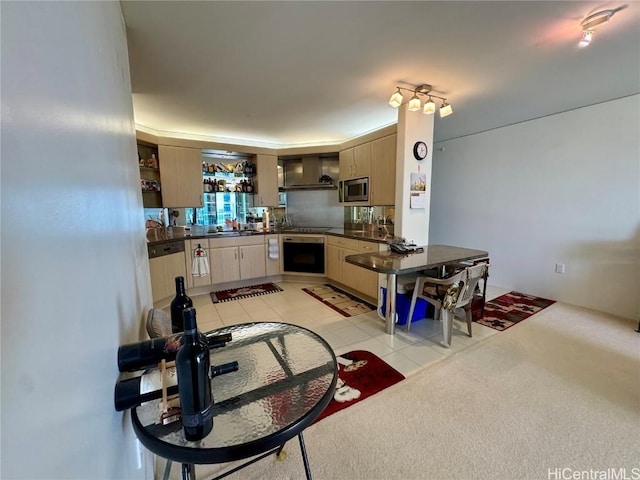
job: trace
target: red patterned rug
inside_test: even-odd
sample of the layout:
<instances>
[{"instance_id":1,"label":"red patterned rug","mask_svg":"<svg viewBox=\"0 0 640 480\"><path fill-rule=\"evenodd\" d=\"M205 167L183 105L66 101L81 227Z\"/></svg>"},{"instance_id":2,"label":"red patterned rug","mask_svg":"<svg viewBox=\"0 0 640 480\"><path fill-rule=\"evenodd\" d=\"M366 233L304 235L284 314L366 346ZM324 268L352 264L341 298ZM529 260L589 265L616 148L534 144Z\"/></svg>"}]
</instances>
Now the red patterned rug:
<instances>
[{"instance_id":1,"label":"red patterned rug","mask_svg":"<svg viewBox=\"0 0 640 480\"><path fill-rule=\"evenodd\" d=\"M327 407L316 420L316 422L336 412L355 404L399 382L406 377L375 355L367 351L355 350L339 356L339 383L336 394ZM344 365L340 363L340 358L353 361L350 365Z\"/></svg>"},{"instance_id":2,"label":"red patterned rug","mask_svg":"<svg viewBox=\"0 0 640 480\"><path fill-rule=\"evenodd\" d=\"M214 304L217 303L224 302L263 295L283 291L278 285L271 283L267 283L263 284L255 285L244 287L211 292L210 295L211 299Z\"/></svg>"},{"instance_id":3,"label":"red patterned rug","mask_svg":"<svg viewBox=\"0 0 640 480\"><path fill-rule=\"evenodd\" d=\"M536 313L553 304L556 301L512 291L486 303L484 309L484 316L475 322L500 331L505 330Z\"/></svg>"}]
</instances>

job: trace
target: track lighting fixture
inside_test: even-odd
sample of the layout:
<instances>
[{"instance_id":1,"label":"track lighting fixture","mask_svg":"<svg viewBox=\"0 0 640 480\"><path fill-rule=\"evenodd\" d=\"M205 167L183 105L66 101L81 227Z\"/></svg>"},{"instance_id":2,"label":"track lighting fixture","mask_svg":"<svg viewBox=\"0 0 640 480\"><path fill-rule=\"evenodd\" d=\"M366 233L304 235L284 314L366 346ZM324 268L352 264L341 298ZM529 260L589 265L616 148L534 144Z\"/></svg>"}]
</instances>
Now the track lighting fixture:
<instances>
[{"instance_id":1,"label":"track lighting fixture","mask_svg":"<svg viewBox=\"0 0 640 480\"><path fill-rule=\"evenodd\" d=\"M412 89L396 86L397 90L390 98L389 103L394 109L402 106L404 98L400 90L414 93L408 103L408 110L412 112L422 110L424 114L434 114L436 110L436 105L433 98L442 100L442 105L440 109L440 116L445 117L453 113L451 105L447 102L446 98L436 95L432 93L432 86L428 84L422 84ZM426 97L427 99L422 107L420 97Z\"/></svg>"},{"instance_id":2,"label":"track lighting fixture","mask_svg":"<svg viewBox=\"0 0 640 480\"><path fill-rule=\"evenodd\" d=\"M597 12L586 17L581 23L582 33L581 38L578 44L579 47L584 47L590 44L593 38L594 32L594 28L609 21L614 14L621 10L625 9L628 5L624 5L616 8L604 10Z\"/></svg>"}]
</instances>

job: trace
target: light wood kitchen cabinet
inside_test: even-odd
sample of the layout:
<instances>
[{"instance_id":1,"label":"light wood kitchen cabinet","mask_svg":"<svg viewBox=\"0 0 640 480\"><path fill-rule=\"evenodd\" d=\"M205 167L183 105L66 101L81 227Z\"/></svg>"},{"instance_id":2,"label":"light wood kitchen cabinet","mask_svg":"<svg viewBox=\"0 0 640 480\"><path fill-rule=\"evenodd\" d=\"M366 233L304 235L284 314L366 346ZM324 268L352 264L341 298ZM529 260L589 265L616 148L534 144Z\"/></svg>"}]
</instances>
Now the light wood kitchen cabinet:
<instances>
[{"instance_id":1,"label":"light wood kitchen cabinet","mask_svg":"<svg viewBox=\"0 0 640 480\"><path fill-rule=\"evenodd\" d=\"M339 152L339 179L345 179L371 176L372 157L371 142L367 142L367 143L343 150Z\"/></svg>"},{"instance_id":2,"label":"light wood kitchen cabinet","mask_svg":"<svg viewBox=\"0 0 640 480\"><path fill-rule=\"evenodd\" d=\"M220 239L209 239L211 274L211 284L217 284L262 277L266 277L266 263L265 238L262 234L252 237L235 237Z\"/></svg>"},{"instance_id":3,"label":"light wood kitchen cabinet","mask_svg":"<svg viewBox=\"0 0 640 480\"><path fill-rule=\"evenodd\" d=\"M211 275L211 280L212 284L232 282L240 280L239 255L237 247L233 246L234 247L227 247L211 248L210 251Z\"/></svg>"},{"instance_id":4,"label":"light wood kitchen cabinet","mask_svg":"<svg viewBox=\"0 0 640 480\"><path fill-rule=\"evenodd\" d=\"M164 207L172 208L183 207L203 207L202 178L202 157L199 149L159 145L160 165L160 176L162 180L162 203Z\"/></svg>"},{"instance_id":5,"label":"light wood kitchen cabinet","mask_svg":"<svg viewBox=\"0 0 640 480\"><path fill-rule=\"evenodd\" d=\"M326 274L328 278L353 289L357 291L357 271L359 267L346 263L344 257L358 253L358 240L341 237L331 236L327 236L326 244L327 254L326 258L327 266Z\"/></svg>"},{"instance_id":6,"label":"light wood kitchen cabinet","mask_svg":"<svg viewBox=\"0 0 640 480\"><path fill-rule=\"evenodd\" d=\"M186 285L189 288L211 285L212 282L211 277L211 273L210 252L208 239L204 238L204 239L185 240ZM205 276L193 276L192 265L193 267L194 253L199 245L204 249L207 255L205 259L209 267L209 274Z\"/></svg>"},{"instance_id":7,"label":"light wood kitchen cabinet","mask_svg":"<svg viewBox=\"0 0 640 480\"><path fill-rule=\"evenodd\" d=\"M361 253L369 253L378 252L382 246L379 243L333 236L327 236L327 263L326 276L330 279L366 296L375 299L378 297L379 274L346 262L345 257Z\"/></svg>"},{"instance_id":8,"label":"light wood kitchen cabinet","mask_svg":"<svg viewBox=\"0 0 640 480\"><path fill-rule=\"evenodd\" d=\"M266 276L274 276L282 274L282 254L281 256L282 248L281 239L280 235L273 234L275 235L265 235L265 256L266 272ZM277 250L273 251L275 257L277 254L277 258L271 258L269 249L270 245L269 242L272 241L277 245Z\"/></svg>"},{"instance_id":9,"label":"light wood kitchen cabinet","mask_svg":"<svg viewBox=\"0 0 640 480\"><path fill-rule=\"evenodd\" d=\"M397 135L394 134L371 142L371 164L370 187L370 205L395 205L395 200L396 157L397 139Z\"/></svg>"},{"instance_id":10,"label":"light wood kitchen cabinet","mask_svg":"<svg viewBox=\"0 0 640 480\"><path fill-rule=\"evenodd\" d=\"M240 277L242 280L247 279L265 277L266 272L264 241L259 244L239 247L240 265Z\"/></svg>"},{"instance_id":11,"label":"light wood kitchen cabinet","mask_svg":"<svg viewBox=\"0 0 640 480\"><path fill-rule=\"evenodd\" d=\"M256 192L254 195L254 206L278 206L279 202L277 166L278 158L274 155L257 154L256 163L257 172L255 180Z\"/></svg>"},{"instance_id":12,"label":"light wood kitchen cabinet","mask_svg":"<svg viewBox=\"0 0 640 480\"><path fill-rule=\"evenodd\" d=\"M345 179L352 178L353 167L354 163L354 148L349 148L339 152L339 179L341 180Z\"/></svg>"},{"instance_id":13,"label":"light wood kitchen cabinet","mask_svg":"<svg viewBox=\"0 0 640 480\"><path fill-rule=\"evenodd\" d=\"M357 269L356 276L357 281L356 286L356 290L372 298L378 298L378 283L379 273L365 269L361 267L353 266ZM364 241L360 240L358 243L358 253L371 253L378 252L380 243Z\"/></svg>"},{"instance_id":14,"label":"light wood kitchen cabinet","mask_svg":"<svg viewBox=\"0 0 640 480\"><path fill-rule=\"evenodd\" d=\"M353 173L352 177L366 177L371 175L371 161L372 157L371 142L360 145L354 146Z\"/></svg>"},{"instance_id":15,"label":"light wood kitchen cabinet","mask_svg":"<svg viewBox=\"0 0 640 480\"><path fill-rule=\"evenodd\" d=\"M155 302L175 295L175 277L180 276L185 277L186 273L185 264L185 253L182 252L149 259L152 294L153 301Z\"/></svg>"}]
</instances>

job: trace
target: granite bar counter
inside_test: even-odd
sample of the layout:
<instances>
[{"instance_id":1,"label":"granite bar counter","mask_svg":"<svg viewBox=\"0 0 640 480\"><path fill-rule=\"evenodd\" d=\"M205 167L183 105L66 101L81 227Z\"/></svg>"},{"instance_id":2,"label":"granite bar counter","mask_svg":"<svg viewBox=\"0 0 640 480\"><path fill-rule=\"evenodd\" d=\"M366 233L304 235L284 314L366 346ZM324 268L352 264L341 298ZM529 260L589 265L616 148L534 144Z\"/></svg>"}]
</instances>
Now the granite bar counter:
<instances>
[{"instance_id":1,"label":"granite bar counter","mask_svg":"<svg viewBox=\"0 0 640 480\"><path fill-rule=\"evenodd\" d=\"M396 304L396 289L397 275L410 273L439 267L449 264L488 257L488 252L484 251L460 247L443 245L428 245L423 247L423 251L407 254L400 254L389 251L350 255L345 257L345 262L364 268L387 275L387 310L385 316L385 332L393 335L395 328Z\"/></svg>"},{"instance_id":2,"label":"granite bar counter","mask_svg":"<svg viewBox=\"0 0 640 480\"><path fill-rule=\"evenodd\" d=\"M146 233L147 245L157 245L178 240L185 240L203 238L226 238L240 236L249 236L279 234L286 234L305 235L305 232L293 232L289 229L285 228L266 229L258 231L249 230L237 231L225 231L219 232L215 231L209 226L192 226L187 228L183 227L148 228ZM342 228L330 228L323 234L377 242L384 243L396 237L380 232L350 230Z\"/></svg>"}]
</instances>

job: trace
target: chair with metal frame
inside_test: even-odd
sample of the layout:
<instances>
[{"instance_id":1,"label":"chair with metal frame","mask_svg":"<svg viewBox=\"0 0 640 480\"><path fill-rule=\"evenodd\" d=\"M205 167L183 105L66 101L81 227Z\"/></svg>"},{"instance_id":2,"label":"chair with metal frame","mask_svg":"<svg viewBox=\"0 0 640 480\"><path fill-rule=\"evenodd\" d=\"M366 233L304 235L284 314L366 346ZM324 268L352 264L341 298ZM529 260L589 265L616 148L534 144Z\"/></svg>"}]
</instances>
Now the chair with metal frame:
<instances>
[{"instance_id":1,"label":"chair with metal frame","mask_svg":"<svg viewBox=\"0 0 640 480\"><path fill-rule=\"evenodd\" d=\"M472 337L472 317L471 304L476 287L480 280L484 278L489 265L486 261L463 269L446 278L439 278L424 276L418 276L414 289L405 330L409 330L417 299L423 299L435 307L434 319L437 320L441 317L443 325L444 346L450 347L453 328L453 321L456 309L464 307L469 336Z\"/></svg>"}]
</instances>

